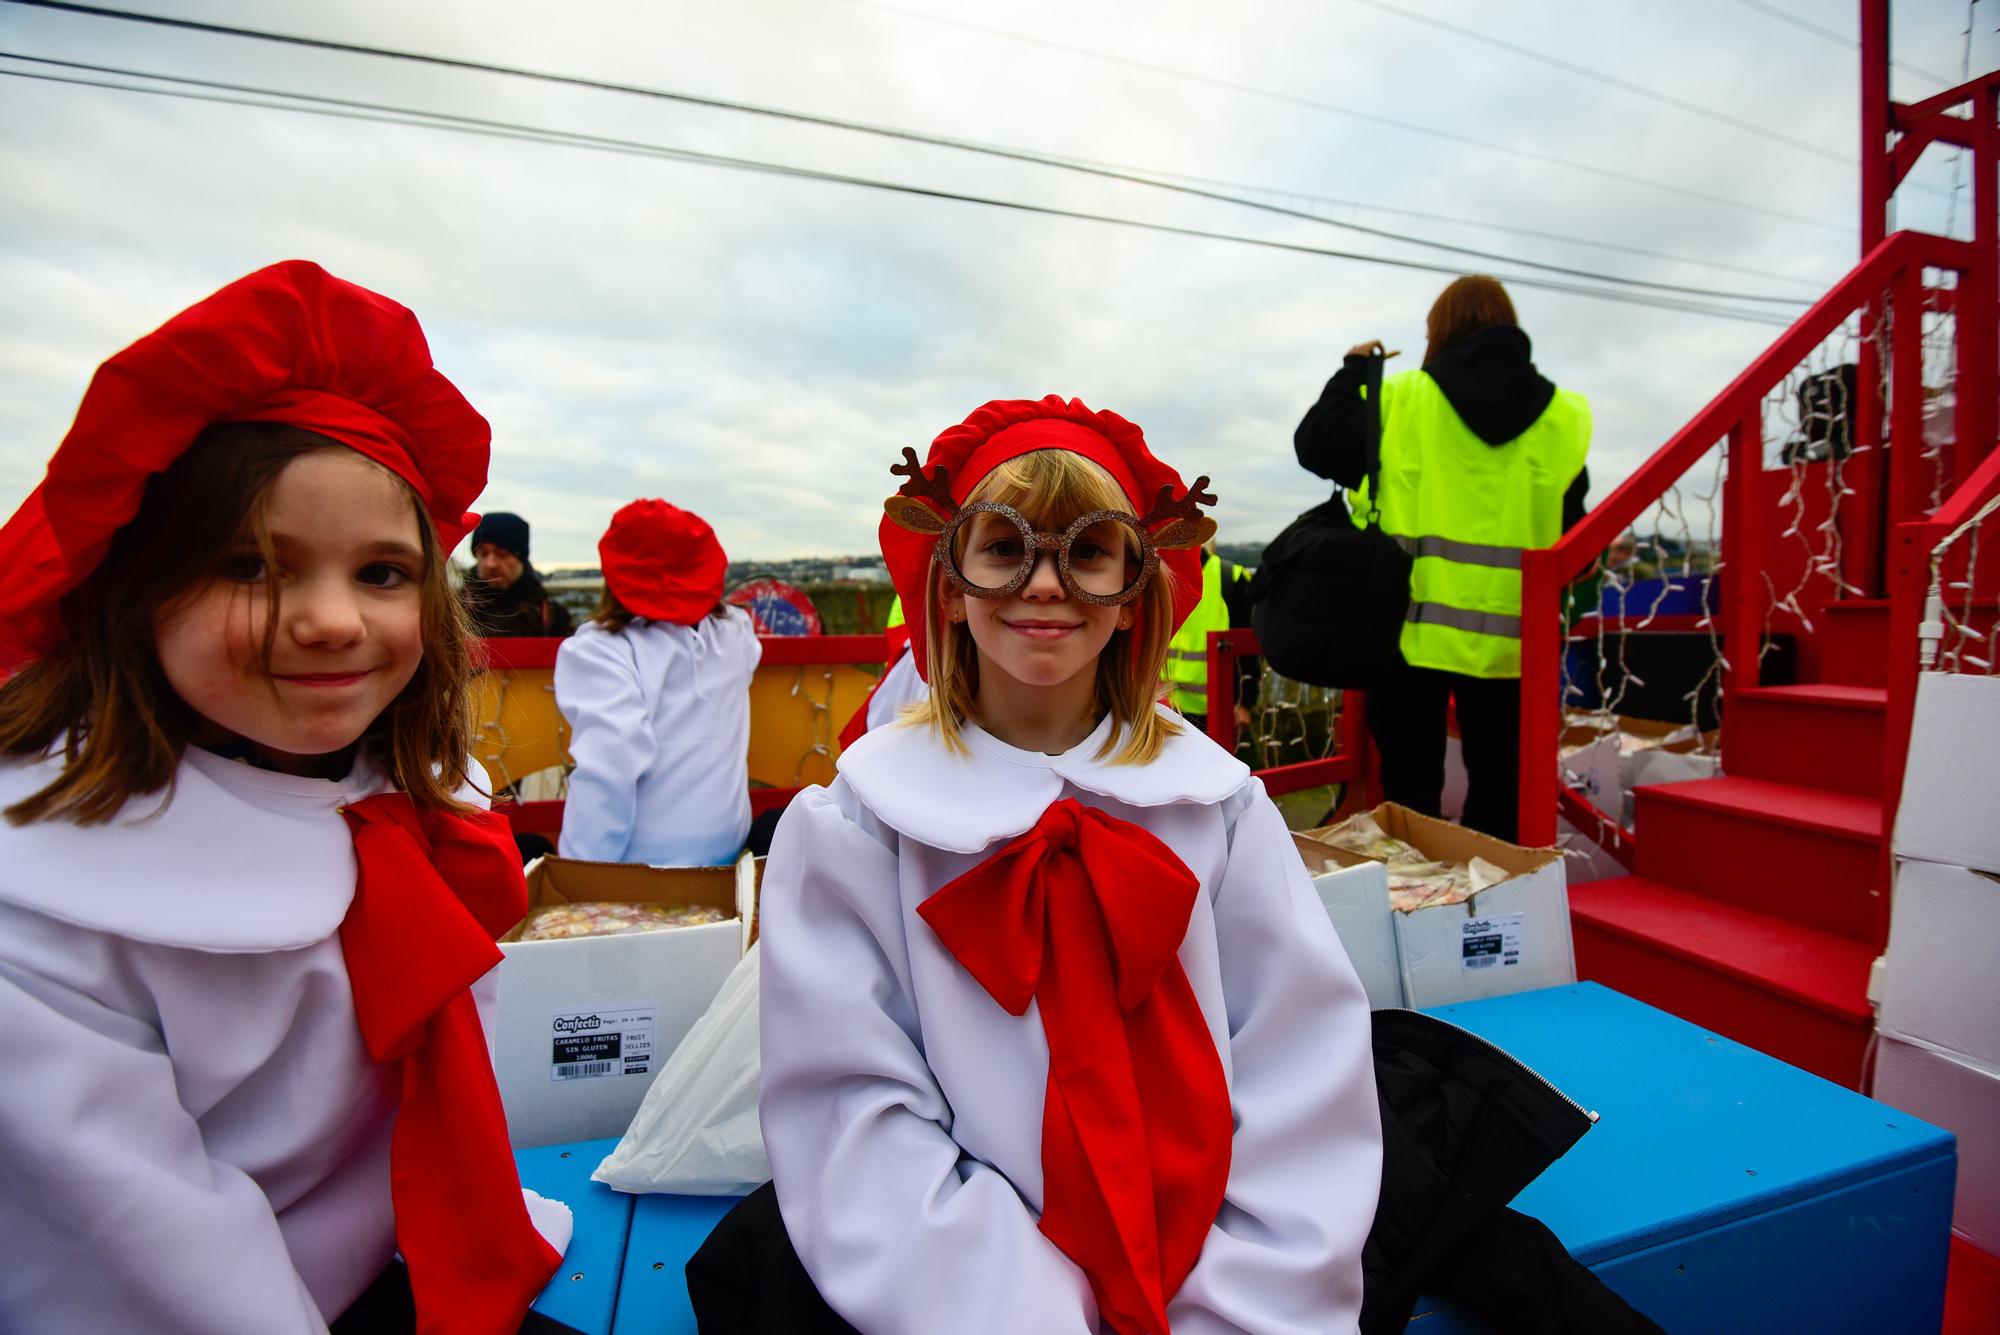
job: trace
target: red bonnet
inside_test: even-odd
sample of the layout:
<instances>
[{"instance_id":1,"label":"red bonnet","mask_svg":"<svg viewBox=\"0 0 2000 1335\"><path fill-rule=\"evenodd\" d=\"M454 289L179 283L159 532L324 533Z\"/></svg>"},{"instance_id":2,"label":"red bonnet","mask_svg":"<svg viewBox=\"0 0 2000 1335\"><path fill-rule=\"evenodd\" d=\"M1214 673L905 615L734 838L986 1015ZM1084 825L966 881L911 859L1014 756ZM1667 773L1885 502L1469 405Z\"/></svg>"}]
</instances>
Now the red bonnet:
<instances>
[{"instance_id":1,"label":"red bonnet","mask_svg":"<svg viewBox=\"0 0 2000 1335\"><path fill-rule=\"evenodd\" d=\"M728 559L709 525L698 516L659 499L641 499L619 509L599 544L601 566L608 590L629 610L649 619L687 625L696 624L721 601Z\"/></svg>"},{"instance_id":2,"label":"red bonnet","mask_svg":"<svg viewBox=\"0 0 2000 1335\"><path fill-rule=\"evenodd\" d=\"M491 428L435 366L415 316L401 304L331 275L314 263L294 260L275 264L227 285L107 360L96 372L42 482L0 531L0 567L10 574L0 593L0 661L12 666L49 653L63 638L58 604L101 563L117 531L136 516L149 478L172 464L208 425L228 421L278 421L323 435L392 470L415 489L437 531L441 551L450 551L477 520L466 510L486 484Z\"/></svg>"},{"instance_id":3,"label":"red bonnet","mask_svg":"<svg viewBox=\"0 0 2000 1335\"><path fill-rule=\"evenodd\" d=\"M961 505L992 468L1021 455L1043 449L1070 450L1100 465L1118 482L1134 515L1148 514L1162 486L1171 487L1173 500L1185 497L1188 489L1178 472L1152 454L1139 427L1112 412L1091 410L1082 401L1051 395L1037 401L996 399L935 438L923 466L928 474L941 464L949 470L948 487L953 500ZM911 648L919 672L927 681L926 622L933 609L925 603L926 578L936 539L904 528L885 516L878 530L886 565L906 613ZM1162 551L1158 577L1169 579L1173 593L1173 629L1178 629L1199 600L1201 585L1199 550Z\"/></svg>"}]
</instances>

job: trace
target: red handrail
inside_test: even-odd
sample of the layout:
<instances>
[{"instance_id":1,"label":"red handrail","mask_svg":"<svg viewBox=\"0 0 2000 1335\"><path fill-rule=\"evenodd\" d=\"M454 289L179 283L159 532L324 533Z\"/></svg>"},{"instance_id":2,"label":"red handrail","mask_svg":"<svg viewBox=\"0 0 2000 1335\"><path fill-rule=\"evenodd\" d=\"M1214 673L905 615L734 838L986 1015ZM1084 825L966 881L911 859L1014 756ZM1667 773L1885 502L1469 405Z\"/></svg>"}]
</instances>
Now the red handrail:
<instances>
[{"instance_id":1,"label":"red handrail","mask_svg":"<svg viewBox=\"0 0 2000 1335\"><path fill-rule=\"evenodd\" d=\"M1979 269L1976 245L1921 233L1899 232L1884 239L1645 463L1552 548L1524 553L1522 582L1522 681L1519 837L1527 845L1554 844L1559 781L1555 768L1533 759L1556 754L1561 724L1559 602L1563 588L1721 439L1727 438L1728 467L1723 496L1723 587L1718 590L1727 685L1732 690L1755 684L1768 601L1761 579L1763 560L1757 486L1762 474L1762 405L1764 398L1858 309L1879 304L1886 289L1902 310L1921 310L1921 271L1929 266L1969 273ZM1962 372L1960 427L1968 430L1978 420L1964 401L1992 391L1991 367L1980 373L1975 350L1984 345L1968 310L1953 322ZM1921 403L1920 360L1907 354L1897 359L1897 436L1906 441L1919 440ZM1891 463L1913 468L1918 450L1913 442ZM1973 305L1971 310L1991 310L1991 300Z\"/></svg>"}]
</instances>

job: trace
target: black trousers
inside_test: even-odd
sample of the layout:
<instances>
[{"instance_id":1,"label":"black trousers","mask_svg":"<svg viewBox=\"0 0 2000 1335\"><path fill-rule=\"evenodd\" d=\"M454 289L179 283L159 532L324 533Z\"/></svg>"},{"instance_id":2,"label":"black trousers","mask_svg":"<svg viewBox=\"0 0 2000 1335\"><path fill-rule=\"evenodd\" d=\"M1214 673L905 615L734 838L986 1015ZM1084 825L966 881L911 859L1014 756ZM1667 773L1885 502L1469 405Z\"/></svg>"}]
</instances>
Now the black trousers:
<instances>
[{"instance_id":1,"label":"black trousers","mask_svg":"<svg viewBox=\"0 0 2000 1335\"><path fill-rule=\"evenodd\" d=\"M1520 683L1517 678L1487 679L1404 665L1394 676L1366 695L1365 715L1379 755L1385 799L1428 815L1439 816L1444 782L1447 704L1455 698L1468 786L1462 824L1513 843L1518 824Z\"/></svg>"}]
</instances>

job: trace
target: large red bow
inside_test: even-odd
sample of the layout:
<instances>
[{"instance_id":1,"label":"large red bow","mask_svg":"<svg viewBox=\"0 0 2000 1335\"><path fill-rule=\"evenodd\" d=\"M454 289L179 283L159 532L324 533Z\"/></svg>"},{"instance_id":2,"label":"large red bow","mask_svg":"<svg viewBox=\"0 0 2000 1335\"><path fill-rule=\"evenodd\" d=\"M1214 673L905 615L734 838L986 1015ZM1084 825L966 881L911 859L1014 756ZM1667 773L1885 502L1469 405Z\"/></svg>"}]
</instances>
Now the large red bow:
<instances>
[{"instance_id":1,"label":"large red bow","mask_svg":"<svg viewBox=\"0 0 2000 1335\"><path fill-rule=\"evenodd\" d=\"M1227 1084L1208 1026L1177 956L1200 883L1169 847L1140 827L1065 798L1051 805L1032 829L931 896L917 909L953 955L1010 1014L1022 1015L1031 999L1038 1001L1050 1060L1043 1121L1044 1233L1087 1273L1105 1323L1126 1335L1167 1335L1166 1305L1194 1265L1221 1205L1228 1175L1233 1126Z\"/></svg>"},{"instance_id":2,"label":"large red bow","mask_svg":"<svg viewBox=\"0 0 2000 1335\"><path fill-rule=\"evenodd\" d=\"M405 794L386 792L345 807L359 867L355 896L339 932L360 1030L373 1059L400 1064L400 1096L391 1145L391 1182L398 1246L408 1266L421 1335L511 1335L561 1260L528 1218L509 1144L504 1114L476 1007L467 988L503 958L493 939L525 914L526 893L516 849L498 816L420 811Z\"/></svg>"}]
</instances>

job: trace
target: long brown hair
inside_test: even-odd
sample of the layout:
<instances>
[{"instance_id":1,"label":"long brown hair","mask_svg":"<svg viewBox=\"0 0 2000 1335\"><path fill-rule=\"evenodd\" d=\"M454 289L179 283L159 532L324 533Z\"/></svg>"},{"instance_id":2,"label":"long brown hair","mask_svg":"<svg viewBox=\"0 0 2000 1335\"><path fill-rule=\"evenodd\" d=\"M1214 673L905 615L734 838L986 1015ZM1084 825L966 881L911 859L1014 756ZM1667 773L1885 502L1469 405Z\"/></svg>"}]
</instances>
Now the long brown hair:
<instances>
[{"instance_id":1,"label":"long brown hair","mask_svg":"<svg viewBox=\"0 0 2000 1335\"><path fill-rule=\"evenodd\" d=\"M628 608L613 594L608 583L602 588L598 602L589 620L611 632L622 632L639 615ZM717 602L706 615L710 618L721 619L727 615L729 605L726 600Z\"/></svg>"},{"instance_id":2,"label":"long brown hair","mask_svg":"<svg viewBox=\"0 0 2000 1335\"><path fill-rule=\"evenodd\" d=\"M316 433L278 423L212 424L170 467L149 480L138 514L117 533L104 560L61 604L65 638L60 647L0 684L0 754L40 758L60 746L64 769L48 786L4 811L14 825L61 817L85 826L108 821L129 799L168 788L199 718L169 686L157 657L156 620L199 593L238 540L248 533L264 554L268 608L263 651L267 660L277 630L278 572L264 515L269 491L283 469L303 454L344 447ZM459 811L471 740L469 630L459 602L451 593L435 533L414 490L398 478L417 519L424 556L420 578L422 658L412 679L361 739L388 767L395 784L421 806Z\"/></svg>"},{"instance_id":3,"label":"long brown hair","mask_svg":"<svg viewBox=\"0 0 2000 1335\"><path fill-rule=\"evenodd\" d=\"M1116 764L1145 764L1156 758L1166 738L1180 728L1154 708L1170 642L1173 605L1172 576L1163 562L1131 607L1136 611L1132 629L1115 631L1097 659L1092 712L1109 710L1115 723L1100 756ZM1130 510L1132 503L1108 472L1083 456L1066 450L1032 451L995 466L975 487L964 503L987 501L1012 506L1040 529L1060 531L1081 514L1100 509ZM930 695L907 711L912 722L929 723L952 751L965 751L959 728L973 713L979 685L978 655L970 632L941 614L943 575L934 561L926 575L926 658ZM964 542L970 533L962 527L958 540Z\"/></svg>"},{"instance_id":4,"label":"long brown hair","mask_svg":"<svg viewBox=\"0 0 2000 1335\"><path fill-rule=\"evenodd\" d=\"M1510 298L1500 281L1484 273L1457 278L1442 291L1429 311L1426 322L1427 344L1423 362L1426 366L1464 337L1485 328L1498 326L1518 327L1518 319Z\"/></svg>"}]
</instances>

